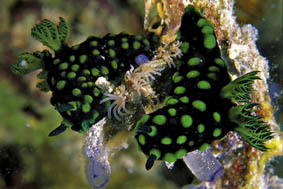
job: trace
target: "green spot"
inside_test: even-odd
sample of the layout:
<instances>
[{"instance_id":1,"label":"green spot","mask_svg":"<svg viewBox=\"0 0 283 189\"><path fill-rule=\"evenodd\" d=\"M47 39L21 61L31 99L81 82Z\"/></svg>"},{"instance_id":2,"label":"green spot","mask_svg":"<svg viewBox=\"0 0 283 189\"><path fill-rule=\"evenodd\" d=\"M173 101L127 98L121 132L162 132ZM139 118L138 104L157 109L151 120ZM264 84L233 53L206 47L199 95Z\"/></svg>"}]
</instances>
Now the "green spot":
<instances>
[{"instance_id":1,"label":"green spot","mask_svg":"<svg viewBox=\"0 0 283 189\"><path fill-rule=\"evenodd\" d=\"M65 77L66 76L66 72L64 71L60 73L61 78L62 77Z\"/></svg>"},{"instance_id":2,"label":"green spot","mask_svg":"<svg viewBox=\"0 0 283 189\"><path fill-rule=\"evenodd\" d=\"M100 94L100 90L99 89L95 87L93 90L93 93L95 97L98 97Z\"/></svg>"},{"instance_id":3,"label":"green spot","mask_svg":"<svg viewBox=\"0 0 283 189\"><path fill-rule=\"evenodd\" d=\"M80 46L79 45L75 45L71 48L74 50L78 50Z\"/></svg>"},{"instance_id":4,"label":"green spot","mask_svg":"<svg viewBox=\"0 0 283 189\"><path fill-rule=\"evenodd\" d=\"M226 67L226 63L221 59L220 58L216 58L215 61L216 64L222 67Z\"/></svg>"},{"instance_id":5,"label":"green spot","mask_svg":"<svg viewBox=\"0 0 283 189\"><path fill-rule=\"evenodd\" d=\"M164 125L166 123L167 119L164 115L158 115L154 116L154 118L152 120L155 124L160 125Z\"/></svg>"},{"instance_id":6,"label":"green spot","mask_svg":"<svg viewBox=\"0 0 283 189\"><path fill-rule=\"evenodd\" d=\"M93 41L89 43L91 44L90 45L94 47L98 45L98 42L97 41Z\"/></svg>"},{"instance_id":7,"label":"green spot","mask_svg":"<svg viewBox=\"0 0 283 189\"><path fill-rule=\"evenodd\" d=\"M215 128L213 132L213 136L215 137L219 137L220 136L222 132L221 129L217 128Z\"/></svg>"},{"instance_id":8,"label":"green spot","mask_svg":"<svg viewBox=\"0 0 283 189\"><path fill-rule=\"evenodd\" d=\"M70 62L74 62L75 60L75 56L73 55L69 57Z\"/></svg>"},{"instance_id":9,"label":"green spot","mask_svg":"<svg viewBox=\"0 0 283 189\"><path fill-rule=\"evenodd\" d=\"M205 151L209 146L209 144L205 143L198 149L201 151Z\"/></svg>"},{"instance_id":10,"label":"green spot","mask_svg":"<svg viewBox=\"0 0 283 189\"><path fill-rule=\"evenodd\" d=\"M174 105L178 103L178 100L172 97L168 97L170 98L167 98L166 103L168 105Z\"/></svg>"},{"instance_id":11,"label":"green spot","mask_svg":"<svg viewBox=\"0 0 283 189\"><path fill-rule=\"evenodd\" d=\"M100 51L96 49L95 48L92 52L93 55L99 55L100 53Z\"/></svg>"},{"instance_id":12,"label":"green spot","mask_svg":"<svg viewBox=\"0 0 283 189\"><path fill-rule=\"evenodd\" d=\"M107 67L105 66L101 66L101 71L103 75L108 75L109 73L109 71Z\"/></svg>"},{"instance_id":13,"label":"green spot","mask_svg":"<svg viewBox=\"0 0 283 189\"><path fill-rule=\"evenodd\" d=\"M218 112L214 112L213 115L214 120L218 123L221 121L221 117L219 113Z\"/></svg>"},{"instance_id":14,"label":"green spot","mask_svg":"<svg viewBox=\"0 0 283 189\"><path fill-rule=\"evenodd\" d=\"M61 81L57 82L56 87L58 90L62 90L65 86L66 85L66 81L64 80L59 80Z\"/></svg>"},{"instance_id":15,"label":"green spot","mask_svg":"<svg viewBox=\"0 0 283 189\"><path fill-rule=\"evenodd\" d=\"M163 159L168 162L172 163L176 161L177 159L175 155L171 153L166 153Z\"/></svg>"},{"instance_id":16,"label":"green spot","mask_svg":"<svg viewBox=\"0 0 283 189\"><path fill-rule=\"evenodd\" d=\"M87 82L83 82L85 83L82 83L81 87L85 88L88 87L88 86Z\"/></svg>"},{"instance_id":17,"label":"green spot","mask_svg":"<svg viewBox=\"0 0 283 189\"><path fill-rule=\"evenodd\" d=\"M186 92L186 88L182 86L179 86L175 88L174 93L175 94L182 94Z\"/></svg>"},{"instance_id":18,"label":"green spot","mask_svg":"<svg viewBox=\"0 0 283 189\"><path fill-rule=\"evenodd\" d=\"M218 79L217 75L214 73L211 73L207 74L207 77L215 81L216 80Z\"/></svg>"},{"instance_id":19,"label":"green spot","mask_svg":"<svg viewBox=\"0 0 283 189\"><path fill-rule=\"evenodd\" d=\"M183 127L188 128L192 125L193 121L192 117L189 115L183 115L180 119L180 121Z\"/></svg>"},{"instance_id":20,"label":"green spot","mask_svg":"<svg viewBox=\"0 0 283 189\"><path fill-rule=\"evenodd\" d=\"M170 108L169 107L168 112L170 115L170 116L174 117L175 116L177 112L175 108Z\"/></svg>"},{"instance_id":21,"label":"green spot","mask_svg":"<svg viewBox=\"0 0 283 189\"><path fill-rule=\"evenodd\" d=\"M159 159L161 155L161 154L160 150L156 149L152 149L151 151L150 149L150 155L152 155L156 156L156 159Z\"/></svg>"},{"instance_id":22,"label":"green spot","mask_svg":"<svg viewBox=\"0 0 283 189\"><path fill-rule=\"evenodd\" d=\"M58 65L56 64L60 63L60 59L55 59L53 62L54 65Z\"/></svg>"},{"instance_id":23,"label":"green spot","mask_svg":"<svg viewBox=\"0 0 283 189\"><path fill-rule=\"evenodd\" d=\"M180 135L177 139L176 143L182 145L180 144L184 144L187 140L187 137L183 135L181 137Z\"/></svg>"},{"instance_id":24,"label":"green spot","mask_svg":"<svg viewBox=\"0 0 283 189\"><path fill-rule=\"evenodd\" d=\"M190 66L195 66L201 63L201 59L198 57L193 57L195 58L190 58L187 64Z\"/></svg>"},{"instance_id":25,"label":"green spot","mask_svg":"<svg viewBox=\"0 0 283 189\"><path fill-rule=\"evenodd\" d=\"M189 98L186 96L184 96L178 99L183 103L188 103L189 102Z\"/></svg>"},{"instance_id":26,"label":"green spot","mask_svg":"<svg viewBox=\"0 0 283 189\"><path fill-rule=\"evenodd\" d=\"M163 139L162 137L161 143L165 145L170 145L172 143L172 139L168 137L164 137Z\"/></svg>"},{"instance_id":27,"label":"green spot","mask_svg":"<svg viewBox=\"0 0 283 189\"><path fill-rule=\"evenodd\" d=\"M152 137L156 135L157 133L157 128L154 126L150 126L151 130L152 131L147 134Z\"/></svg>"},{"instance_id":28,"label":"green spot","mask_svg":"<svg viewBox=\"0 0 283 189\"><path fill-rule=\"evenodd\" d=\"M185 149L181 149L177 151L176 154L175 154L177 159L179 159L186 155L187 151Z\"/></svg>"},{"instance_id":29,"label":"green spot","mask_svg":"<svg viewBox=\"0 0 283 189\"><path fill-rule=\"evenodd\" d=\"M108 43L108 45L113 46L115 45L115 41L113 40L109 40Z\"/></svg>"},{"instance_id":30,"label":"green spot","mask_svg":"<svg viewBox=\"0 0 283 189\"><path fill-rule=\"evenodd\" d=\"M123 44L121 45L123 49L128 49L129 48L129 44L127 42L123 42L125 43L121 43Z\"/></svg>"},{"instance_id":31,"label":"green spot","mask_svg":"<svg viewBox=\"0 0 283 189\"><path fill-rule=\"evenodd\" d=\"M133 44L133 48L137 50L137 48L138 50L141 46L140 42L136 41L134 41Z\"/></svg>"},{"instance_id":32,"label":"green spot","mask_svg":"<svg viewBox=\"0 0 283 189\"><path fill-rule=\"evenodd\" d=\"M84 101L89 104L93 102L93 100L92 96L88 95L85 95L84 97Z\"/></svg>"},{"instance_id":33,"label":"green spot","mask_svg":"<svg viewBox=\"0 0 283 189\"><path fill-rule=\"evenodd\" d=\"M219 68L215 66L210 66L208 69L209 71L214 72L220 72Z\"/></svg>"},{"instance_id":34,"label":"green spot","mask_svg":"<svg viewBox=\"0 0 283 189\"><path fill-rule=\"evenodd\" d=\"M202 18L198 20L197 25L199 27L204 27L202 26L206 25L206 19Z\"/></svg>"},{"instance_id":35,"label":"green spot","mask_svg":"<svg viewBox=\"0 0 283 189\"><path fill-rule=\"evenodd\" d=\"M125 38L125 37L120 40L123 42L127 42L128 40L128 38Z\"/></svg>"},{"instance_id":36,"label":"green spot","mask_svg":"<svg viewBox=\"0 0 283 189\"><path fill-rule=\"evenodd\" d=\"M91 108L90 104L83 104L82 109L82 110L84 113L88 113L89 112Z\"/></svg>"},{"instance_id":37,"label":"green spot","mask_svg":"<svg viewBox=\"0 0 283 189\"><path fill-rule=\"evenodd\" d=\"M75 64L71 66L72 71L76 72L77 71L79 70L79 65Z\"/></svg>"},{"instance_id":38,"label":"green spot","mask_svg":"<svg viewBox=\"0 0 283 189\"><path fill-rule=\"evenodd\" d=\"M85 55L81 55L79 58L80 63L85 63L86 59L87 61L87 56Z\"/></svg>"},{"instance_id":39,"label":"green spot","mask_svg":"<svg viewBox=\"0 0 283 189\"><path fill-rule=\"evenodd\" d=\"M204 132L205 128L206 127L202 124L199 124L197 127L199 133L200 133Z\"/></svg>"},{"instance_id":40,"label":"green spot","mask_svg":"<svg viewBox=\"0 0 283 189\"><path fill-rule=\"evenodd\" d=\"M204 43L205 48L211 49L215 48L216 44L216 40L214 36L215 35L210 35L212 34L205 36Z\"/></svg>"},{"instance_id":41,"label":"green spot","mask_svg":"<svg viewBox=\"0 0 283 189\"><path fill-rule=\"evenodd\" d=\"M189 72L186 74L186 76L188 79L193 78L195 78L200 75L200 72L195 70L193 70Z\"/></svg>"},{"instance_id":42,"label":"green spot","mask_svg":"<svg viewBox=\"0 0 283 189\"><path fill-rule=\"evenodd\" d=\"M82 75L90 75L90 71L86 69L84 69L82 73L84 74Z\"/></svg>"},{"instance_id":43,"label":"green spot","mask_svg":"<svg viewBox=\"0 0 283 189\"><path fill-rule=\"evenodd\" d=\"M96 77L100 75L100 70L99 70L96 68L92 68L91 71L92 75Z\"/></svg>"},{"instance_id":44,"label":"green spot","mask_svg":"<svg viewBox=\"0 0 283 189\"><path fill-rule=\"evenodd\" d=\"M204 80L202 80L197 83L197 87L200 89L206 89L206 90L211 88L211 87L210 83Z\"/></svg>"},{"instance_id":45,"label":"green spot","mask_svg":"<svg viewBox=\"0 0 283 189\"><path fill-rule=\"evenodd\" d=\"M187 42L183 42L181 45L181 49L183 53L187 53L189 49L189 43Z\"/></svg>"},{"instance_id":46,"label":"green spot","mask_svg":"<svg viewBox=\"0 0 283 189\"><path fill-rule=\"evenodd\" d=\"M202 112L204 112L206 109L206 105L203 101L199 100L196 100L192 102L193 107L197 109Z\"/></svg>"},{"instance_id":47,"label":"green spot","mask_svg":"<svg viewBox=\"0 0 283 189\"><path fill-rule=\"evenodd\" d=\"M90 87L91 87L95 84L94 83L90 81L86 83L88 84L87 85Z\"/></svg>"},{"instance_id":48,"label":"green spot","mask_svg":"<svg viewBox=\"0 0 283 189\"><path fill-rule=\"evenodd\" d=\"M136 38L135 39L139 40L143 39L143 36L139 35L138 35L134 37Z\"/></svg>"},{"instance_id":49,"label":"green spot","mask_svg":"<svg viewBox=\"0 0 283 189\"><path fill-rule=\"evenodd\" d=\"M146 142L145 137L143 134L140 134L138 137L138 141L139 141L141 145L145 145Z\"/></svg>"},{"instance_id":50,"label":"green spot","mask_svg":"<svg viewBox=\"0 0 283 189\"><path fill-rule=\"evenodd\" d=\"M93 114L92 118L95 120L99 115L99 114L96 110Z\"/></svg>"},{"instance_id":51,"label":"green spot","mask_svg":"<svg viewBox=\"0 0 283 189\"><path fill-rule=\"evenodd\" d=\"M149 46L150 44L148 40L146 39L144 39L143 42L146 46Z\"/></svg>"},{"instance_id":52,"label":"green spot","mask_svg":"<svg viewBox=\"0 0 283 189\"><path fill-rule=\"evenodd\" d=\"M111 57L115 57L116 53L113 49L109 49L109 54Z\"/></svg>"},{"instance_id":53,"label":"green spot","mask_svg":"<svg viewBox=\"0 0 283 189\"><path fill-rule=\"evenodd\" d=\"M86 77L82 76L80 76L80 78L79 76L77 80L81 82L84 81L88 80L87 79Z\"/></svg>"},{"instance_id":54,"label":"green spot","mask_svg":"<svg viewBox=\"0 0 283 189\"><path fill-rule=\"evenodd\" d=\"M203 34L213 34L214 29L213 28L213 27L207 25L203 27L201 31Z\"/></svg>"},{"instance_id":55,"label":"green spot","mask_svg":"<svg viewBox=\"0 0 283 189\"><path fill-rule=\"evenodd\" d=\"M111 65L113 69L117 69L118 67L118 65L116 61L114 59L112 62L111 60Z\"/></svg>"},{"instance_id":56,"label":"green spot","mask_svg":"<svg viewBox=\"0 0 283 189\"><path fill-rule=\"evenodd\" d=\"M76 77L76 73L74 72L69 72L67 75L68 78L71 79L75 78Z\"/></svg>"},{"instance_id":57,"label":"green spot","mask_svg":"<svg viewBox=\"0 0 283 189\"><path fill-rule=\"evenodd\" d=\"M80 96L81 94L81 90L77 88L73 89L72 92L73 96Z\"/></svg>"},{"instance_id":58,"label":"green spot","mask_svg":"<svg viewBox=\"0 0 283 189\"><path fill-rule=\"evenodd\" d=\"M176 83L180 82L183 78L183 76L178 76L180 75L175 76L174 77L175 73L172 78L173 78L173 82ZM178 73L177 71L176 73Z\"/></svg>"},{"instance_id":59,"label":"green spot","mask_svg":"<svg viewBox=\"0 0 283 189\"><path fill-rule=\"evenodd\" d=\"M61 63L59 66L59 70L64 70L68 68L68 63L64 62L65 63Z\"/></svg>"}]
</instances>

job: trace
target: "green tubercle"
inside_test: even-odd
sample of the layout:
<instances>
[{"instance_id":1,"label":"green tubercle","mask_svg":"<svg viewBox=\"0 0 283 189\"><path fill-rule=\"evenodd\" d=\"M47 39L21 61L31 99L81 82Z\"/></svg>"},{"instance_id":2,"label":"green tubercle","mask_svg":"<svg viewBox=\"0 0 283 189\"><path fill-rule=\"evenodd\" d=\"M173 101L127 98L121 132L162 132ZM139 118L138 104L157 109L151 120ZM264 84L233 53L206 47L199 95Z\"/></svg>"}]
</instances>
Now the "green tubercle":
<instances>
[{"instance_id":1,"label":"green tubercle","mask_svg":"<svg viewBox=\"0 0 283 189\"><path fill-rule=\"evenodd\" d=\"M165 124L167 120L166 116L162 115L158 115L154 116L152 120L155 124L160 125L164 125Z\"/></svg>"},{"instance_id":2,"label":"green tubercle","mask_svg":"<svg viewBox=\"0 0 283 189\"><path fill-rule=\"evenodd\" d=\"M183 115L180 119L181 125L186 128L188 128L192 125L193 121L193 118L189 115Z\"/></svg>"}]
</instances>

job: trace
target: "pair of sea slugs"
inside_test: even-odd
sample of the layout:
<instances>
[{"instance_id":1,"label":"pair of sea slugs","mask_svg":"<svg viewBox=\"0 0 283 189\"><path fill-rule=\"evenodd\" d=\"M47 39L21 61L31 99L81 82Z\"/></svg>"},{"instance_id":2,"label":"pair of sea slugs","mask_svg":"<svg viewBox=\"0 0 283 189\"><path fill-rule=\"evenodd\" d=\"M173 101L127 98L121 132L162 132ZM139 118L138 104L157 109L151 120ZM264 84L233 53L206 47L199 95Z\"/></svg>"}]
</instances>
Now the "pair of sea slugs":
<instances>
[{"instance_id":1,"label":"pair of sea slugs","mask_svg":"<svg viewBox=\"0 0 283 189\"><path fill-rule=\"evenodd\" d=\"M152 113L144 114L140 120L135 123L136 139L141 150L148 158L146 165L147 170L152 167L155 160L164 160L168 162L174 162L182 157L187 153L194 150L204 150L215 140L223 138L230 131L236 131L244 140L257 149L263 151L268 150L263 143L272 138L272 134L267 124L261 120L260 116L252 115L253 109L257 104L251 102L250 94L253 90L252 85L255 80L260 79L256 76L257 71L251 72L231 82L226 63L221 57L220 51L215 37L213 24L207 20L192 6L188 6L182 17L182 22L177 39L181 44L182 57L173 60L179 63L173 68L169 68L161 72L161 79L165 71L169 77L165 80L168 84L165 90L167 96L164 101L164 106ZM64 19L60 17L60 22L58 26L46 19L32 29L32 36L46 46L55 51L54 57L48 50L32 53L22 53L19 57L19 62L12 66L12 71L17 74L26 74L38 69L44 70L37 76L44 80L36 85L43 91L52 91L51 103L63 118L61 125L50 133L50 136L57 135L69 128L79 132L83 132L107 115L110 103L100 103L105 96L102 90L96 83L98 78L102 77L115 86L121 84L124 75L131 65L135 68L153 58L159 45L159 38L151 34L144 36L136 36L123 33L116 35L109 34L101 38L92 36L80 44L70 47L67 44L69 29ZM158 89L154 92L158 94Z\"/></svg>"}]
</instances>

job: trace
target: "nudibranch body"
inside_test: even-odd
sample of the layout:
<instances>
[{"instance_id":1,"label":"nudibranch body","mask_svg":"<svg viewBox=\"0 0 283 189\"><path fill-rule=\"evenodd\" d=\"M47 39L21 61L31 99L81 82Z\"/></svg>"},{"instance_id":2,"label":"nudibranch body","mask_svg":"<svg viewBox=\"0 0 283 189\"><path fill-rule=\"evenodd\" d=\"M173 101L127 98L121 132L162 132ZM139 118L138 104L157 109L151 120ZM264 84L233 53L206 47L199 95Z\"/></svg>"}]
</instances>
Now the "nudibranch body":
<instances>
[{"instance_id":1,"label":"nudibranch body","mask_svg":"<svg viewBox=\"0 0 283 189\"><path fill-rule=\"evenodd\" d=\"M109 34L101 38L92 36L82 43L69 48L66 43L68 35L68 27L64 20L60 17L60 22L58 26L48 20L43 20L41 24L36 25L32 30L32 36L55 51L54 57L46 50L42 52L37 52L32 54L24 53L18 58L22 60L12 67L15 73L26 73L42 67L43 71L37 76L44 80L37 85L42 91L52 91L51 103L62 116L63 120L60 126L49 134L52 136L59 134L69 127L76 131L82 132L87 130L93 124L105 116L110 105L110 100L105 103L101 103L105 93L107 94L113 92L105 89L96 82L99 77L103 77L114 86L120 84L126 71L130 69L130 65L137 67L140 63L136 61L142 53L145 57L153 58L153 51L159 43L151 37L134 36L123 33L116 35ZM26 65L21 64L24 61Z\"/></svg>"},{"instance_id":2,"label":"nudibranch body","mask_svg":"<svg viewBox=\"0 0 283 189\"><path fill-rule=\"evenodd\" d=\"M164 107L148 115L144 115L142 119L137 123L137 133L136 138L141 149L148 157L146 168L149 169L153 166L154 161L158 159L170 162L174 162L179 159L189 152L197 149L204 150L215 140L223 138L230 131L235 130L248 142L253 146L262 151L266 150L263 142L271 138L271 133L265 123L261 121L261 117L257 116L252 116L253 108L256 104L250 102L250 95L253 81L259 79L256 75L258 72L251 72L231 82L227 69L226 63L221 57L220 51L215 38L213 24L201 16L199 12L192 7L187 7L182 18L182 24L178 33L178 40L182 43L181 48L183 55L179 64L171 76L172 84L168 89L168 95ZM244 102L242 106L237 106L235 102Z\"/></svg>"},{"instance_id":3,"label":"nudibranch body","mask_svg":"<svg viewBox=\"0 0 283 189\"><path fill-rule=\"evenodd\" d=\"M64 19L60 18L60 22L58 26L48 20L44 20L32 29L32 36L56 52L54 57L49 51L31 53L24 53L19 56L20 61L11 68L16 73L25 74L40 68L44 70L37 76L44 81L36 85L43 91L52 90L51 102L63 117L63 121L59 127L49 134L53 136L59 134L69 127L76 131L83 132L107 115L110 117L113 109L114 119L127 113L125 103L132 103L137 106L147 106L151 99L147 99L150 95L144 94L148 91L143 89L143 84L149 85L148 89L158 101L164 101L164 103L159 103L157 109L144 115L137 123L130 123L136 125L136 139L142 151L148 158L146 165L147 170L152 167L155 160L164 160L168 162L175 162L189 152L197 149L204 150L215 140L223 138L230 131L236 131L244 140L257 149L265 151L264 142L273 137L268 125L262 121L260 116L253 115L253 109L257 104L251 102L252 83L258 79L256 70L232 81L228 73L226 62L222 59L215 35L213 24L206 20L193 6L188 6L185 10L177 37L172 48L178 53L179 43L182 56L177 53L171 58L172 52L163 49L164 57L159 57L155 54L160 50L158 37L151 35L145 36L134 36L123 33L116 35L107 35L103 38L89 37L86 41L69 48L66 43L68 36L68 27ZM140 95L140 98L131 98L142 101L138 103L129 102L123 94L131 94ZM151 64L151 60L157 57L164 60L160 67ZM107 86L101 85L100 80L106 81ZM120 94L115 94L116 89L120 90ZM117 100L111 104L110 100ZM128 91L138 89L141 91Z\"/></svg>"}]
</instances>

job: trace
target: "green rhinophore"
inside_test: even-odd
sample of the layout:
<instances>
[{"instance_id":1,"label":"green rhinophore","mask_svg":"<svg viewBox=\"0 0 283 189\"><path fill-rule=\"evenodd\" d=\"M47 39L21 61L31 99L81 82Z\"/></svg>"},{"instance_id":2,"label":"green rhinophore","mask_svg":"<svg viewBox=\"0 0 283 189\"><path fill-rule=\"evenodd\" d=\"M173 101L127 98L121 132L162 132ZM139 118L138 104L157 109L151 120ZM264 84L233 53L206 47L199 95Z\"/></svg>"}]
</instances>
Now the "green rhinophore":
<instances>
[{"instance_id":1,"label":"green rhinophore","mask_svg":"<svg viewBox=\"0 0 283 189\"><path fill-rule=\"evenodd\" d=\"M151 130L152 131L148 133L148 135L153 137L154 136L157 134L157 128L154 126L150 126Z\"/></svg>"}]
</instances>

